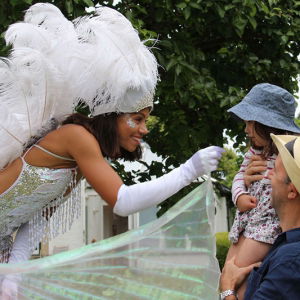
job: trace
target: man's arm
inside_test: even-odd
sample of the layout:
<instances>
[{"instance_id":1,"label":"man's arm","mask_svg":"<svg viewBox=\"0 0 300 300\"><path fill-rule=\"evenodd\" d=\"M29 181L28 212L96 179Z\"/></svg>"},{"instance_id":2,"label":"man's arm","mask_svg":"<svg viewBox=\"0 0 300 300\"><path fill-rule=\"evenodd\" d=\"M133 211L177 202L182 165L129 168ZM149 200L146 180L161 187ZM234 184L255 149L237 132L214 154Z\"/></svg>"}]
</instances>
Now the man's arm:
<instances>
[{"instance_id":1,"label":"man's arm","mask_svg":"<svg viewBox=\"0 0 300 300\"><path fill-rule=\"evenodd\" d=\"M240 268L238 267L234 264L235 256L229 260L225 263L224 268L223 268L220 280L220 291L221 293L227 291L236 291L241 285L244 282L248 275L254 267L259 265L261 263L256 263L246 267ZM229 300L235 300L237 299L235 295L233 293L233 295L226 296L226 297L222 299Z\"/></svg>"}]
</instances>

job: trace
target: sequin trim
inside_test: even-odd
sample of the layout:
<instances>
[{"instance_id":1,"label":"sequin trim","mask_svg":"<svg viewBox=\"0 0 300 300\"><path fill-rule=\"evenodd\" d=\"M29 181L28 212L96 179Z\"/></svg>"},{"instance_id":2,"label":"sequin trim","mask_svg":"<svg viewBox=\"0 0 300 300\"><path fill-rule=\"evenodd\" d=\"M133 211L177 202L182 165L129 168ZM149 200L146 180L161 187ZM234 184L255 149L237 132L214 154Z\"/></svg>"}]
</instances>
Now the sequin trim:
<instances>
[{"instance_id":1,"label":"sequin trim","mask_svg":"<svg viewBox=\"0 0 300 300\"><path fill-rule=\"evenodd\" d=\"M37 247L40 242L46 243L57 237L58 235L63 234L69 230L70 230L74 220L78 218L81 214L81 201L80 184L76 185L76 180L77 172L75 169L74 172L73 177L70 183L66 188L64 193L59 197L52 201L46 206L40 210L35 213L33 217L29 222L29 226L30 246L32 251ZM63 196L70 188L71 191L68 196Z\"/></svg>"},{"instance_id":2,"label":"sequin trim","mask_svg":"<svg viewBox=\"0 0 300 300\"><path fill-rule=\"evenodd\" d=\"M154 96L153 93L149 93L147 94L138 102L136 107L135 107L133 112L138 112L148 107L153 107L153 100Z\"/></svg>"},{"instance_id":3,"label":"sequin trim","mask_svg":"<svg viewBox=\"0 0 300 300\"><path fill-rule=\"evenodd\" d=\"M67 231L73 223L74 219L79 217L81 213L81 205L80 186L75 187L76 183L77 169L52 169L32 166L28 164L23 160L23 167L20 175L12 187L0 195L0 256L2 256L2 261L6 261L12 246L12 233L22 224L29 222L30 244L30 249L33 251L39 244L39 242L46 242L54 238L59 234ZM68 197L63 197L70 189L70 193Z\"/></svg>"}]
</instances>

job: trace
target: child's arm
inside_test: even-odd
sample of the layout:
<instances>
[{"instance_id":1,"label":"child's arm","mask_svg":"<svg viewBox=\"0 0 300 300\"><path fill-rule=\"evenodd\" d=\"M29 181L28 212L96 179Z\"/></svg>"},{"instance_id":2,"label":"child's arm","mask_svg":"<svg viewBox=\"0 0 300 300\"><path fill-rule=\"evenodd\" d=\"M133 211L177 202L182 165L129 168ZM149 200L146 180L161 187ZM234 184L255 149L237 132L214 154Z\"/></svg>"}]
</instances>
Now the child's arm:
<instances>
[{"instance_id":1,"label":"child's arm","mask_svg":"<svg viewBox=\"0 0 300 300\"><path fill-rule=\"evenodd\" d=\"M251 158L255 153L254 151L251 147L246 153L243 161L238 172L235 176L233 180L232 189L232 200L235 206L237 205L237 199L242 195L249 195L247 188L245 185L244 181L244 177L245 171L251 160Z\"/></svg>"}]
</instances>

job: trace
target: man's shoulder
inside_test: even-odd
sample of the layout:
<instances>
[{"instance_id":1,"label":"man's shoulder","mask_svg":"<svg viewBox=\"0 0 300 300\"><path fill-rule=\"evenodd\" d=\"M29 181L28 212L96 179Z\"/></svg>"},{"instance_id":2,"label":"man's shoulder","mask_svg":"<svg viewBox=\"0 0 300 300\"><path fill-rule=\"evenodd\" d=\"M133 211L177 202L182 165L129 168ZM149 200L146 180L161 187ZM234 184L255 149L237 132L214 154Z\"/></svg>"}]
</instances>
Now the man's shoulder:
<instances>
[{"instance_id":1,"label":"man's shoulder","mask_svg":"<svg viewBox=\"0 0 300 300\"><path fill-rule=\"evenodd\" d=\"M292 242L286 243L280 247L278 247L275 251L274 255L272 255L271 261L275 262L277 264L284 264L289 262L293 262L299 264L300 266L300 237L299 240L296 240Z\"/></svg>"},{"instance_id":2,"label":"man's shoulder","mask_svg":"<svg viewBox=\"0 0 300 300\"><path fill-rule=\"evenodd\" d=\"M295 242L286 244L285 244L278 248L276 255L279 255L285 257L299 257L300 260L300 258L299 253L300 255L300 241Z\"/></svg>"},{"instance_id":3,"label":"man's shoulder","mask_svg":"<svg viewBox=\"0 0 300 300\"><path fill-rule=\"evenodd\" d=\"M300 294L300 285L298 284L300 281L300 240L299 229L295 229L295 230L282 234L275 243L275 247L279 244L277 248L271 250L259 268L252 271L248 281L248 286L245 299L298 299L298 295Z\"/></svg>"}]
</instances>

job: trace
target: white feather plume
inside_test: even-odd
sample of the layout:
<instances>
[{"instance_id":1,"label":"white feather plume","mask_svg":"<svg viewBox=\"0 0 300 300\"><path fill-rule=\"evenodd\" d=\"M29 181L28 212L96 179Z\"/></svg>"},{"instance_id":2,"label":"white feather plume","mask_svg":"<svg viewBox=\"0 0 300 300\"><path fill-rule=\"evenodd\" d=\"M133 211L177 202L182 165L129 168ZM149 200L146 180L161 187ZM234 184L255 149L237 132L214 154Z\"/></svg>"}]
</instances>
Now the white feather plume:
<instances>
[{"instance_id":1,"label":"white feather plume","mask_svg":"<svg viewBox=\"0 0 300 300\"><path fill-rule=\"evenodd\" d=\"M107 7L101 7L96 10L95 16L82 18L75 20L75 26L79 39L84 45L88 44L93 45L90 55L94 63L90 65L80 78L81 81L87 80L89 84L84 86L87 88L81 90L80 97L84 99L96 114L115 111L124 112L129 112L136 111L137 103L145 96L154 92L158 77L157 68L157 62L154 56L144 44L140 40L137 32L123 15L114 10Z\"/></svg>"},{"instance_id":2,"label":"white feather plume","mask_svg":"<svg viewBox=\"0 0 300 300\"><path fill-rule=\"evenodd\" d=\"M137 32L123 15L112 9L105 7L97 8L95 15L82 17L71 22L66 19L57 7L48 3L39 3L30 7L25 14L24 22L13 24L9 27L5 35L6 42L14 47L8 59L1 59L0 66L0 169L4 167L23 152L24 148L33 137L39 135L49 124L54 118L60 120L72 112L78 102L84 100L94 115L112 112L133 112L141 108L152 105L152 99L148 96L153 94L158 78L156 58L140 40Z\"/></svg>"},{"instance_id":3,"label":"white feather plume","mask_svg":"<svg viewBox=\"0 0 300 300\"><path fill-rule=\"evenodd\" d=\"M59 75L55 70L55 68L51 68L51 64L45 60L44 56L39 52L29 48L16 48L12 53L9 60L2 60L0 67L0 91L1 121L2 129L0 137L1 143L1 153L0 166L1 168L19 155L30 138L38 134L42 127L46 126L51 118L58 118L62 111L59 102L61 96L62 87ZM5 156L2 145L6 145L10 154L6 160ZM4 111L7 118L4 119ZM17 150L14 145L18 145ZM69 113L70 109L66 112Z\"/></svg>"}]
</instances>

